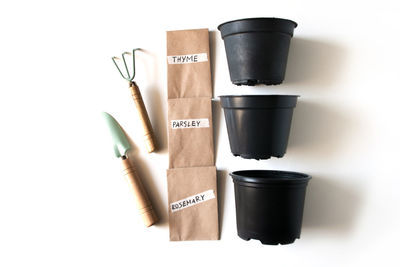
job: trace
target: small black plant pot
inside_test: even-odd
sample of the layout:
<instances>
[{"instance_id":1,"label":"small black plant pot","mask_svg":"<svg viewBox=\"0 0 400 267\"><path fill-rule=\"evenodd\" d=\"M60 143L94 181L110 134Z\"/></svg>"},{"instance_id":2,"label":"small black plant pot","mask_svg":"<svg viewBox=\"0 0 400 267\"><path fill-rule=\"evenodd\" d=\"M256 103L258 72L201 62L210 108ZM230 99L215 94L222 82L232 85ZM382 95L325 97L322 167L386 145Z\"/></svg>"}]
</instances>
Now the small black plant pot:
<instances>
[{"instance_id":1,"label":"small black plant pot","mask_svg":"<svg viewBox=\"0 0 400 267\"><path fill-rule=\"evenodd\" d=\"M246 95L238 96L229 95L225 96L220 96L221 101L221 105L224 109L225 118L229 139L231 151L234 155L249 159L267 159L273 156L278 158L283 157L286 151L291 125L293 110L296 105L298 96L294 95Z\"/></svg>"},{"instance_id":2,"label":"small black plant pot","mask_svg":"<svg viewBox=\"0 0 400 267\"><path fill-rule=\"evenodd\" d=\"M283 244L290 244L300 237L305 197L306 189L308 182L312 177L308 175L294 172L263 170L244 170L230 173L233 179L235 191L236 217L238 236L245 240L255 239L260 240L262 244L274 245Z\"/></svg>"},{"instance_id":3,"label":"small black plant pot","mask_svg":"<svg viewBox=\"0 0 400 267\"><path fill-rule=\"evenodd\" d=\"M297 24L291 20L275 18L251 18L247 19L243 19L226 22L218 26L224 41L231 81L236 85L253 85L260 84L273 85L280 84L284 80L290 42Z\"/></svg>"}]
</instances>

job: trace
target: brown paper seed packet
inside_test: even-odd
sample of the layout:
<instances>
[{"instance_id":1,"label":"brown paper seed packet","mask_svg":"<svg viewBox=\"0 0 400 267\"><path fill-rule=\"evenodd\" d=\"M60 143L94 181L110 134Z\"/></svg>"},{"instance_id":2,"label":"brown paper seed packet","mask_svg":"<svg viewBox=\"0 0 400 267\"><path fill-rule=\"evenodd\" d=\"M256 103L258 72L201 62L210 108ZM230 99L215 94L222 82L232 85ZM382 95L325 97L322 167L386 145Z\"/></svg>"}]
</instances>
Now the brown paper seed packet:
<instances>
[{"instance_id":1,"label":"brown paper seed packet","mask_svg":"<svg viewBox=\"0 0 400 267\"><path fill-rule=\"evenodd\" d=\"M208 97L212 98L212 90L210 64L209 41L209 33L208 29L198 29L194 30L167 31L167 61L168 83L168 99L179 98Z\"/></svg>"},{"instance_id":2,"label":"brown paper seed packet","mask_svg":"<svg viewBox=\"0 0 400 267\"><path fill-rule=\"evenodd\" d=\"M184 98L180 99L168 99L168 128L169 164L169 168L176 168L202 166L210 166L214 165L214 149L213 138L212 115L212 108L211 99L207 98Z\"/></svg>"},{"instance_id":3,"label":"brown paper seed packet","mask_svg":"<svg viewBox=\"0 0 400 267\"><path fill-rule=\"evenodd\" d=\"M168 192L168 204L170 239L172 241L195 240L219 240L217 188L216 168L213 166L210 167L203 167L183 168L171 169L167 170Z\"/></svg>"}]
</instances>

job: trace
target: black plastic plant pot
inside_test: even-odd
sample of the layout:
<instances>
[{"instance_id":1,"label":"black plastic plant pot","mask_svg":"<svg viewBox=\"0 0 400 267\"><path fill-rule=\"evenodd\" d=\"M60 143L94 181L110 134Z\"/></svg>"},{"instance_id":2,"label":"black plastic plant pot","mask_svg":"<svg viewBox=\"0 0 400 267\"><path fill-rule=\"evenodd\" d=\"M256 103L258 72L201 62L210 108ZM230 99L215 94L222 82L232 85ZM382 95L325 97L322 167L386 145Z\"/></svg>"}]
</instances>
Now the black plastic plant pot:
<instances>
[{"instance_id":1,"label":"black plastic plant pot","mask_svg":"<svg viewBox=\"0 0 400 267\"><path fill-rule=\"evenodd\" d=\"M253 85L260 84L273 85L280 84L284 80L290 43L294 30L297 26L296 22L287 19L271 18L249 18L226 22L218 26L224 41L230 76L232 83L236 85Z\"/></svg>"},{"instance_id":2,"label":"black plastic plant pot","mask_svg":"<svg viewBox=\"0 0 400 267\"><path fill-rule=\"evenodd\" d=\"M282 171L262 170L244 170L230 173L233 179L235 191L236 217L238 236L245 240L255 239L260 240L262 244L274 245L294 243L295 239L300 238L304 205L307 184L312 177L306 174Z\"/></svg>"},{"instance_id":3,"label":"black plastic plant pot","mask_svg":"<svg viewBox=\"0 0 400 267\"><path fill-rule=\"evenodd\" d=\"M220 96L221 105L224 109L224 111L231 151L234 155L249 159L267 159L271 157L283 157L286 152L289 137L292 118L293 110L296 105L298 96L294 95L247 95L238 96L228 95L226 96Z\"/></svg>"}]
</instances>

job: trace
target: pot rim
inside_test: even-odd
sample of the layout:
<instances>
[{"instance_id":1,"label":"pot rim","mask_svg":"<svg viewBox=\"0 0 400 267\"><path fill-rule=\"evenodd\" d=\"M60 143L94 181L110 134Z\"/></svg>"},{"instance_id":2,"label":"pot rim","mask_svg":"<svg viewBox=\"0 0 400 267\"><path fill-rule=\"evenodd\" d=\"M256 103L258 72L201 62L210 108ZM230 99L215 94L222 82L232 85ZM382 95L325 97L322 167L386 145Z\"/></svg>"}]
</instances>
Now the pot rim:
<instances>
[{"instance_id":1,"label":"pot rim","mask_svg":"<svg viewBox=\"0 0 400 267\"><path fill-rule=\"evenodd\" d=\"M238 171L234 171L229 174L232 178L234 182L244 183L259 184L272 184L283 183L287 184L298 183L307 183L311 178L311 176L307 174L298 172L278 170L240 170ZM244 172L247 172L247 175L243 175Z\"/></svg>"},{"instance_id":2,"label":"pot rim","mask_svg":"<svg viewBox=\"0 0 400 267\"><path fill-rule=\"evenodd\" d=\"M296 106L299 95L227 95L223 96L219 96L220 101L221 105L225 110L225 108L236 109L256 109L279 108L293 108Z\"/></svg>"},{"instance_id":3,"label":"pot rim","mask_svg":"<svg viewBox=\"0 0 400 267\"><path fill-rule=\"evenodd\" d=\"M231 20L223 23L218 26L217 28L219 31L221 27L229 23L237 22L241 21L258 20L272 20L283 21L290 22L294 24L294 28L296 28L298 25L295 21L287 19L280 18L274 17L255 17L253 18L247 18Z\"/></svg>"}]
</instances>

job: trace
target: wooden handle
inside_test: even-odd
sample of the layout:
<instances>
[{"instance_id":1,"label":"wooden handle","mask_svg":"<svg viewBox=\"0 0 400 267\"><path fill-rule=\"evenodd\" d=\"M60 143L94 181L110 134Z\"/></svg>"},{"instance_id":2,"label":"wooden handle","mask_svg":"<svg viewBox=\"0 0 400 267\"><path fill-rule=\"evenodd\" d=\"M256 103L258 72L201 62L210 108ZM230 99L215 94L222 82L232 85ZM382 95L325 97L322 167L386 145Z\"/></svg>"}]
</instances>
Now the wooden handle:
<instances>
[{"instance_id":1,"label":"wooden handle","mask_svg":"<svg viewBox=\"0 0 400 267\"><path fill-rule=\"evenodd\" d=\"M122 161L124 168L124 174L127 179L131 185L133 190L135 201L139 212L146 227L149 227L157 222L158 219L153 208L146 192L138 176L136 171L126 157L122 157Z\"/></svg>"},{"instance_id":2,"label":"wooden handle","mask_svg":"<svg viewBox=\"0 0 400 267\"><path fill-rule=\"evenodd\" d=\"M134 100L136 108L138 112L142 125L145 144L148 152L149 153L153 152L155 149L155 140L153 131L143 100L139 89L135 82L131 82L130 84L130 88L132 96Z\"/></svg>"}]
</instances>

